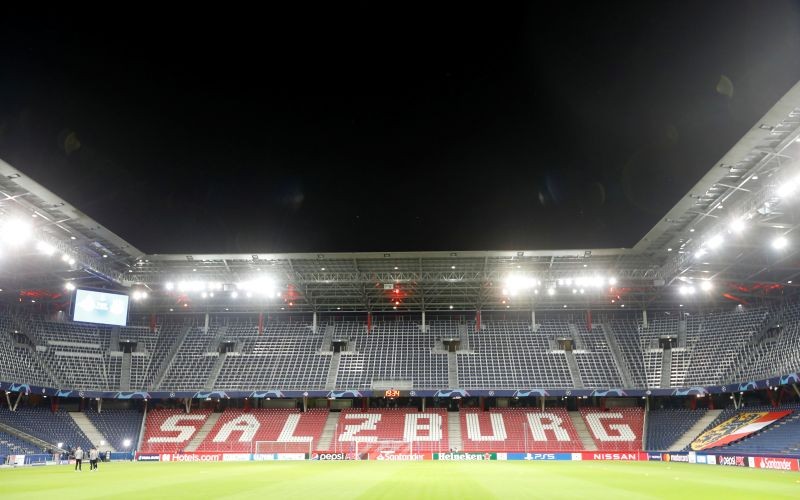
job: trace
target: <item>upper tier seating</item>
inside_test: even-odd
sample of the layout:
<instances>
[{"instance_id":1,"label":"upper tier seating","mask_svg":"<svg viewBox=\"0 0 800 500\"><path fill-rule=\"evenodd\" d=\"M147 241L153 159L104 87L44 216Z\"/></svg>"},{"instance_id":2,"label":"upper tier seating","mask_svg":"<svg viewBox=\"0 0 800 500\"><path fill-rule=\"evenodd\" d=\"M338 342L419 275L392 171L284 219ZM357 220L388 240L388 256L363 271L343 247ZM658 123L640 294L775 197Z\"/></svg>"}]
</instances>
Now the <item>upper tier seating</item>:
<instances>
[{"instance_id":1,"label":"upper tier seating","mask_svg":"<svg viewBox=\"0 0 800 500\"><path fill-rule=\"evenodd\" d=\"M436 338L430 333L421 333L418 322L378 322L374 324L371 333L364 329L353 329L349 323L336 323L334 337L338 339L346 338L350 340L346 351L341 354L336 387L345 390L371 388L374 381L406 381L413 382L413 388L438 389L448 387L448 361L446 352L432 352L436 346Z\"/></svg>"},{"instance_id":2,"label":"upper tier seating","mask_svg":"<svg viewBox=\"0 0 800 500\"><path fill-rule=\"evenodd\" d=\"M466 389L525 388L569 388L573 385L564 352L551 352L549 339L558 336L562 323L544 323L537 333L532 331L530 324L521 322L510 322L486 321L479 332L474 332L474 325L468 326L470 347L474 354L457 354L460 385Z\"/></svg>"},{"instance_id":3,"label":"upper tier seating","mask_svg":"<svg viewBox=\"0 0 800 500\"><path fill-rule=\"evenodd\" d=\"M318 325L318 332L313 332L310 324L303 322L270 322L265 326L261 335L258 334L258 327L256 323L239 323L228 326L224 340L239 343L239 355L228 354L214 388L226 390L315 389L324 388L331 357L329 354L319 354L326 325Z\"/></svg>"},{"instance_id":4,"label":"upper tier seating","mask_svg":"<svg viewBox=\"0 0 800 500\"><path fill-rule=\"evenodd\" d=\"M584 387L595 388L622 387L622 382L616 362L606 340L602 325L595 324L590 332L583 323L576 323L576 327L578 334L578 350L574 353Z\"/></svg>"}]
</instances>

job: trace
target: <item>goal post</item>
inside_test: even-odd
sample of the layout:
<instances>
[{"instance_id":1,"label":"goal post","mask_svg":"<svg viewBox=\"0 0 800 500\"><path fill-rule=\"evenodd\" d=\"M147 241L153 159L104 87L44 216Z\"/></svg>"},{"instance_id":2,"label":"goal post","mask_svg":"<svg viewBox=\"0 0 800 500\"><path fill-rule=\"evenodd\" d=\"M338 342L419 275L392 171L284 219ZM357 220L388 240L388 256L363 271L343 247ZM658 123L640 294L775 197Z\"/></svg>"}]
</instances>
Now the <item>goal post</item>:
<instances>
[{"instance_id":1,"label":"goal post","mask_svg":"<svg viewBox=\"0 0 800 500\"><path fill-rule=\"evenodd\" d=\"M413 441L395 440L378 440L376 441L356 441L354 445L357 457L362 457L368 455L386 456L397 455L410 455L414 453L415 449Z\"/></svg>"},{"instance_id":2,"label":"goal post","mask_svg":"<svg viewBox=\"0 0 800 500\"><path fill-rule=\"evenodd\" d=\"M290 460L294 459L310 458L313 451L313 441L303 442L265 441L254 441L252 451L254 460L282 460L280 459Z\"/></svg>"}]
</instances>

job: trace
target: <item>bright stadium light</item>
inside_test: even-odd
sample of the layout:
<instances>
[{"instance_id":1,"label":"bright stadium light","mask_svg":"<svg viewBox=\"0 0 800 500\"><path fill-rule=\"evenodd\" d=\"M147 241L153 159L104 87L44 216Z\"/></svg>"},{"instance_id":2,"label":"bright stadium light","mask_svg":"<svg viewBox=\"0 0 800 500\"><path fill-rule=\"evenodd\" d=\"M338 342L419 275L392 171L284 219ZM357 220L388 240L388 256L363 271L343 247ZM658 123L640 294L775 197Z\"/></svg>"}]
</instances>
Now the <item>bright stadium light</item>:
<instances>
[{"instance_id":1,"label":"bright stadium light","mask_svg":"<svg viewBox=\"0 0 800 500\"><path fill-rule=\"evenodd\" d=\"M38 241L36 245L37 250L46 255L50 256L54 254L56 250L55 247L46 242L42 241Z\"/></svg>"},{"instance_id":2,"label":"bright stadium light","mask_svg":"<svg viewBox=\"0 0 800 500\"><path fill-rule=\"evenodd\" d=\"M234 291L230 293L230 296L231 298L236 299L238 296L238 292Z\"/></svg>"},{"instance_id":3,"label":"bright stadium light","mask_svg":"<svg viewBox=\"0 0 800 500\"><path fill-rule=\"evenodd\" d=\"M609 285L616 285L617 283L617 279L614 277L612 277L608 279Z\"/></svg>"},{"instance_id":4,"label":"bright stadium light","mask_svg":"<svg viewBox=\"0 0 800 500\"><path fill-rule=\"evenodd\" d=\"M533 279L533 278L518 274L512 274L506 280L502 295L507 295L516 296L519 292L528 290L536 286L537 280Z\"/></svg>"},{"instance_id":5,"label":"bright stadium light","mask_svg":"<svg viewBox=\"0 0 800 500\"><path fill-rule=\"evenodd\" d=\"M131 439L129 439L125 438L123 442L124 447L127 448L131 446Z\"/></svg>"},{"instance_id":6,"label":"bright stadium light","mask_svg":"<svg viewBox=\"0 0 800 500\"><path fill-rule=\"evenodd\" d=\"M26 242L31 236L33 228L30 222L19 219L11 219L3 226L0 232L0 236L5 243L11 246L19 246Z\"/></svg>"},{"instance_id":7,"label":"bright stadium light","mask_svg":"<svg viewBox=\"0 0 800 500\"><path fill-rule=\"evenodd\" d=\"M170 282L168 282L165 284L165 288L167 291L171 291L174 290L175 286L174 283Z\"/></svg>"},{"instance_id":8,"label":"bright stadium light","mask_svg":"<svg viewBox=\"0 0 800 500\"><path fill-rule=\"evenodd\" d=\"M705 291L707 292L712 290L713 289L713 285L710 281L706 280L701 282L700 286L701 290Z\"/></svg>"},{"instance_id":9,"label":"bright stadium light","mask_svg":"<svg viewBox=\"0 0 800 500\"><path fill-rule=\"evenodd\" d=\"M731 231L732 232L736 233L740 233L744 230L746 226L744 218L736 218L730 223L729 227Z\"/></svg>"},{"instance_id":10,"label":"bright stadium light","mask_svg":"<svg viewBox=\"0 0 800 500\"><path fill-rule=\"evenodd\" d=\"M549 288L548 289L548 295L552 296L555 295L555 288L551 287Z\"/></svg>"},{"instance_id":11,"label":"bright stadium light","mask_svg":"<svg viewBox=\"0 0 800 500\"><path fill-rule=\"evenodd\" d=\"M800 183L800 178L796 177L795 178L788 180L781 185L777 188L776 193L779 197L784 198L791 196L795 193Z\"/></svg>"},{"instance_id":12,"label":"bright stadium light","mask_svg":"<svg viewBox=\"0 0 800 500\"><path fill-rule=\"evenodd\" d=\"M772 240L772 247L777 250L781 250L787 247L788 245L788 241L785 237L781 236L780 236Z\"/></svg>"},{"instance_id":13,"label":"bright stadium light","mask_svg":"<svg viewBox=\"0 0 800 500\"><path fill-rule=\"evenodd\" d=\"M69 265L74 265L76 262L77 261L73 258L69 258L67 262L68 262Z\"/></svg>"},{"instance_id":14,"label":"bright stadium light","mask_svg":"<svg viewBox=\"0 0 800 500\"><path fill-rule=\"evenodd\" d=\"M71 291L75 290L76 287L75 286L72 282L67 282L65 285L65 289L69 291Z\"/></svg>"},{"instance_id":15,"label":"bright stadium light","mask_svg":"<svg viewBox=\"0 0 800 500\"><path fill-rule=\"evenodd\" d=\"M64 443L62 442L58 442L57 445L58 449L63 448Z\"/></svg>"},{"instance_id":16,"label":"bright stadium light","mask_svg":"<svg viewBox=\"0 0 800 500\"><path fill-rule=\"evenodd\" d=\"M61 258L62 261L67 262L70 260L70 256L66 254L63 254Z\"/></svg>"},{"instance_id":17,"label":"bright stadium light","mask_svg":"<svg viewBox=\"0 0 800 500\"><path fill-rule=\"evenodd\" d=\"M704 248L702 247L695 252L695 256L696 258L700 258L704 256L707 252L708 251Z\"/></svg>"},{"instance_id":18,"label":"bright stadium light","mask_svg":"<svg viewBox=\"0 0 800 500\"><path fill-rule=\"evenodd\" d=\"M263 277L238 283L236 288L240 290L263 295L268 296L274 296L276 286L274 281L269 278Z\"/></svg>"},{"instance_id":19,"label":"bright stadium light","mask_svg":"<svg viewBox=\"0 0 800 500\"><path fill-rule=\"evenodd\" d=\"M721 234L717 234L712 237L706 242L707 246L711 249L716 249L720 247L724 241L724 240Z\"/></svg>"},{"instance_id":20,"label":"bright stadium light","mask_svg":"<svg viewBox=\"0 0 800 500\"><path fill-rule=\"evenodd\" d=\"M694 286L688 285L683 285L679 287L679 293L682 295L689 295L694 294L695 290Z\"/></svg>"}]
</instances>

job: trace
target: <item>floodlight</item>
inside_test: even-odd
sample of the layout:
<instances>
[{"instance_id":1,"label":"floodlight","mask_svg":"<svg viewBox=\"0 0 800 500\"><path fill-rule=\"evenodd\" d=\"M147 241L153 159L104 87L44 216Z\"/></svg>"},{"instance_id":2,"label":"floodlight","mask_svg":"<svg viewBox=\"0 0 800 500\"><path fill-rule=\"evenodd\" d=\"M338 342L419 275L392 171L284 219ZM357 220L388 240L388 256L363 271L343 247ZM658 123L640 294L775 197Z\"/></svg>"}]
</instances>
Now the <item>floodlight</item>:
<instances>
[{"instance_id":1,"label":"floodlight","mask_svg":"<svg viewBox=\"0 0 800 500\"><path fill-rule=\"evenodd\" d=\"M736 218L730 223L729 227L731 231L737 233L741 233L745 228L745 223L744 218Z\"/></svg>"},{"instance_id":2,"label":"floodlight","mask_svg":"<svg viewBox=\"0 0 800 500\"><path fill-rule=\"evenodd\" d=\"M68 281L65 285L65 289L69 291L71 291L75 290L75 286L73 283L69 282Z\"/></svg>"},{"instance_id":3,"label":"floodlight","mask_svg":"<svg viewBox=\"0 0 800 500\"><path fill-rule=\"evenodd\" d=\"M700 287L703 291L708 291L712 290L713 286L713 284L709 281L706 280L701 282Z\"/></svg>"},{"instance_id":4,"label":"floodlight","mask_svg":"<svg viewBox=\"0 0 800 500\"><path fill-rule=\"evenodd\" d=\"M618 280L614 277L610 277L608 281L610 285L616 285L617 281Z\"/></svg>"},{"instance_id":5,"label":"floodlight","mask_svg":"<svg viewBox=\"0 0 800 500\"><path fill-rule=\"evenodd\" d=\"M57 445L58 448L63 448L63 444L65 443L62 442L58 442Z\"/></svg>"},{"instance_id":6,"label":"floodlight","mask_svg":"<svg viewBox=\"0 0 800 500\"><path fill-rule=\"evenodd\" d=\"M54 254L56 250L53 246L48 243L43 241L39 241L36 245L37 250L49 256Z\"/></svg>"},{"instance_id":7,"label":"floodlight","mask_svg":"<svg viewBox=\"0 0 800 500\"><path fill-rule=\"evenodd\" d=\"M697 258L700 258L704 256L707 252L707 250L706 249L701 247L702 248L698 249L695 253L695 257Z\"/></svg>"},{"instance_id":8,"label":"floodlight","mask_svg":"<svg viewBox=\"0 0 800 500\"><path fill-rule=\"evenodd\" d=\"M794 178L787 181L777 188L776 193L779 197L784 198L788 197L794 194L797 189L798 185L798 178Z\"/></svg>"},{"instance_id":9,"label":"floodlight","mask_svg":"<svg viewBox=\"0 0 800 500\"><path fill-rule=\"evenodd\" d=\"M709 239L707 242L707 246L711 249L715 249L720 247L724 240L723 239L722 235L718 234Z\"/></svg>"},{"instance_id":10,"label":"floodlight","mask_svg":"<svg viewBox=\"0 0 800 500\"><path fill-rule=\"evenodd\" d=\"M167 282L165 285L165 289L169 291L171 291L173 290L175 286L174 283L170 282Z\"/></svg>"},{"instance_id":11,"label":"floodlight","mask_svg":"<svg viewBox=\"0 0 800 500\"><path fill-rule=\"evenodd\" d=\"M779 236L772 241L772 246L774 249L779 250L786 248L788 245L788 241L785 237L781 236Z\"/></svg>"},{"instance_id":12,"label":"floodlight","mask_svg":"<svg viewBox=\"0 0 800 500\"><path fill-rule=\"evenodd\" d=\"M125 439L123 442L124 447L126 448L130 447L131 443L131 439Z\"/></svg>"},{"instance_id":13,"label":"floodlight","mask_svg":"<svg viewBox=\"0 0 800 500\"><path fill-rule=\"evenodd\" d=\"M32 231L32 226L29 222L18 219L11 219L3 226L0 235L4 242L12 246L18 246L22 244L30 238Z\"/></svg>"},{"instance_id":14,"label":"floodlight","mask_svg":"<svg viewBox=\"0 0 800 500\"><path fill-rule=\"evenodd\" d=\"M553 296L555 293L555 289L553 287L549 287L551 288L548 288L548 295Z\"/></svg>"},{"instance_id":15,"label":"floodlight","mask_svg":"<svg viewBox=\"0 0 800 500\"><path fill-rule=\"evenodd\" d=\"M77 261L73 258L69 258L68 260L68 264L70 265L74 265L76 262Z\"/></svg>"},{"instance_id":16,"label":"floodlight","mask_svg":"<svg viewBox=\"0 0 800 500\"><path fill-rule=\"evenodd\" d=\"M234 291L230 293L230 296L231 298L236 299L238 296L238 292Z\"/></svg>"}]
</instances>

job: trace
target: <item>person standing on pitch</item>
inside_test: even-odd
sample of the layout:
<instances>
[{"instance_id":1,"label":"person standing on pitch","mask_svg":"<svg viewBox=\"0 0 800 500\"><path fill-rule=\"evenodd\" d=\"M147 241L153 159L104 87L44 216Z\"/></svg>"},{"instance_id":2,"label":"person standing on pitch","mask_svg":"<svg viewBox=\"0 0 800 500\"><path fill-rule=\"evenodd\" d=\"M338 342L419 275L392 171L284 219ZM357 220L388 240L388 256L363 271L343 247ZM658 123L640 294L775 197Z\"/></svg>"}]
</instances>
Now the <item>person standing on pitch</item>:
<instances>
[{"instance_id":1,"label":"person standing on pitch","mask_svg":"<svg viewBox=\"0 0 800 500\"><path fill-rule=\"evenodd\" d=\"M82 461L84 454L84 452L80 446L78 446L75 451L74 453L75 459L75 471L82 471Z\"/></svg>"},{"instance_id":2,"label":"person standing on pitch","mask_svg":"<svg viewBox=\"0 0 800 500\"><path fill-rule=\"evenodd\" d=\"M93 470L97 470L97 463L99 455L99 453L97 449L93 446L89 452L90 466L90 470L95 471Z\"/></svg>"}]
</instances>

